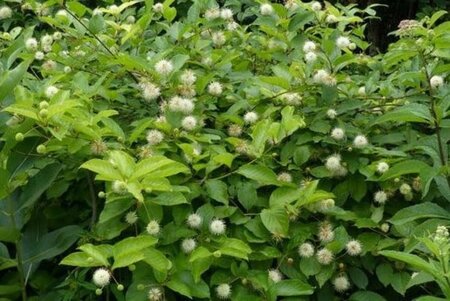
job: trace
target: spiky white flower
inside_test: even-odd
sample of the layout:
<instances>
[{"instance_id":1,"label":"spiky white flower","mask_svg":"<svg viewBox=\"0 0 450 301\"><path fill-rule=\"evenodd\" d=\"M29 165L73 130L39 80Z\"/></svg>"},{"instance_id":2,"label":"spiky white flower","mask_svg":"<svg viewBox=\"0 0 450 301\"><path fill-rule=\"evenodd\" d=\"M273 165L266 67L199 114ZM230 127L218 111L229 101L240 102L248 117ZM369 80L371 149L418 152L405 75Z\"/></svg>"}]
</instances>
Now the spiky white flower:
<instances>
[{"instance_id":1,"label":"spiky white flower","mask_svg":"<svg viewBox=\"0 0 450 301\"><path fill-rule=\"evenodd\" d=\"M228 127L228 134L233 137L239 137L242 133L242 127L240 125L236 124L233 124Z\"/></svg>"},{"instance_id":2,"label":"spiky white flower","mask_svg":"<svg viewBox=\"0 0 450 301\"><path fill-rule=\"evenodd\" d=\"M323 248L316 253L316 257L319 263L323 265L327 265L331 263L334 259L334 256L332 252L326 248Z\"/></svg>"},{"instance_id":3,"label":"spiky white flower","mask_svg":"<svg viewBox=\"0 0 450 301\"><path fill-rule=\"evenodd\" d=\"M52 86L48 86L45 91L45 94L47 98L51 98L58 93L59 89L57 87L50 85Z\"/></svg>"},{"instance_id":4,"label":"spiky white flower","mask_svg":"<svg viewBox=\"0 0 450 301\"><path fill-rule=\"evenodd\" d=\"M320 69L314 74L313 78L314 82L319 83L323 83L327 77L331 76L330 75L326 70L322 69Z\"/></svg>"},{"instance_id":5,"label":"spiky white flower","mask_svg":"<svg viewBox=\"0 0 450 301\"><path fill-rule=\"evenodd\" d=\"M316 1L315 1L311 3L311 7L313 9L311 10L318 11L322 10L322 6L320 2Z\"/></svg>"},{"instance_id":6,"label":"spiky white flower","mask_svg":"<svg viewBox=\"0 0 450 301\"><path fill-rule=\"evenodd\" d=\"M317 60L317 56L316 53L312 52L307 52L309 53L306 53L304 58L307 63L312 63L316 61Z\"/></svg>"},{"instance_id":7,"label":"spiky white flower","mask_svg":"<svg viewBox=\"0 0 450 301\"><path fill-rule=\"evenodd\" d=\"M215 82L211 82L208 86L208 93L212 95L217 96L221 95L223 91L223 87L222 87L221 83L217 82L213 81Z\"/></svg>"},{"instance_id":8,"label":"spiky white flower","mask_svg":"<svg viewBox=\"0 0 450 301\"><path fill-rule=\"evenodd\" d=\"M36 51L38 47L38 43L36 39L34 38L28 38L25 42L25 46L28 51Z\"/></svg>"},{"instance_id":9,"label":"spiky white flower","mask_svg":"<svg viewBox=\"0 0 450 301\"><path fill-rule=\"evenodd\" d=\"M69 18L69 16L66 10L62 9L61 9L57 11L55 15L55 17L60 18Z\"/></svg>"},{"instance_id":10,"label":"spiky white flower","mask_svg":"<svg viewBox=\"0 0 450 301\"><path fill-rule=\"evenodd\" d=\"M226 225L224 221L220 219L215 219L211 221L209 228L210 232L215 235L219 235L224 234L226 229Z\"/></svg>"},{"instance_id":11,"label":"spiky white flower","mask_svg":"<svg viewBox=\"0 0 450 301\"><path fill-rule=\"evenodd\" d=\"M213 32L211 35L211 39L213 44L217 46L221 46L221 45L225 44L226 40L225 34L221 31L216 31L218 32Z\"/></svg>"},{"instance_id":12,"label":"spiky white flower","mask_svg":"<svg viewBox=\"0 0 450 301\"><path fill-rule=\"evenodd\" d=\"M289 105L298 105L301 103L302 97L297 93L294 92L290 93L285 93L282 95L281 96L282 101Z\"/></svg>"},{"instance_id":13,"label":"spiky white flower","mask_svg":"<svg viewBox=\"0 0 450 301\"><path fill-rule=\"evenodd\" d=\"M436 76L431 77L430 80L430 84L433 89L439 88L439 87L443 86L444 82L444 80L442 76L434 75Z\"/></svg>"},{"instance_id":14,"label":"spiky white flower","mask_svg":"<svg viewBox=\"0 0 450 301\"><path fill-rule=\"evenodd\" d=\"M410 185L406 183L403 183L399 188L399 190L401 194L406 195L411 193L412 189Z\"/></svg>"},{"instance_id":15,"label":"spiky white flower","mask_svg":"<svg viewBox=\"0 0 450 301\"><path fill-rule=\"evenodd\" d=\"M141 89L143 98L148 101L153 100L159 97L161 93L160 92L160 88L154 84L150 82L142 82L140 83L139 84L139 88Z\"/></svg>"},{"instance_id":16,"label":"spiky white flower","mask_svg":"<svg viewBox=\"0 0 450 301\"><path fill-rule=\"evenodd\" d=\"M181 123L182 126L185 130L190 131L196 128L197 124L197 119L193 116L188 116L184 117Z\"/></svg>"},{"instance_id":17,"label":"spiky white flower","mask_svg":"<svg viewBox=\"0 0 450 301\"><path fill-rule=\"evenodd\" d=\"M202 223L202 218L199 214L193 213L188 216L187 221L188 226L195 229L200 227Z\"/></svg>"},{"instance_id":18,"label":"spiky white flower","mask_svg":"<svg viewBox=\"0 0 450 301\"><path fill-rule=\"evenodd\" d=\"M51 35L50 35L47 34L42 37L41 38L41 43L43 46L46 45L51 45L53 43L53 39Z\"/></svg>"},{"instance_id":19,"label":"spiky white flower","mask_svg":"<svg viewBox=\"0 0 450 301\"><path fill-rule=\"evenodd\" d=\"M180 81L184 84L188 85L192 85L196 82L197 78L195 74L192 70L188 69L189 70L185 70L180 76Z\"/></svg>"},{"instance_id":20,"label":"spiky white flower","mask_svg":"<svg viewBox=\"0 0 450 301\"><path fill-rule=\"evenodd\" d=\"M341 293L347 291L350 287L350 283L348 279L345 275L340 275L333 280L333 285L336 291Z\"/></svg>"},{"instance_id":21,"label":"spiky white flower","mask_svg":"<svg viewBox=\"0 0 450 301\"><path fill-rule=\"evenodd\" d=\"M216 292L219 299L228 299L231 295L231 287L230 285L226 283L221 283L223 284L219 284L216 288Z\"/></svg>"},{"instance_id":22,"label":"spiky white flower","mask_svg":"<svg viewBox=\"0 0 450 301\"><path fill-rule=\"evenodd\" d=\"M357 148L363 148L367 146L368 145L368 141L366 137L363 135L358 135L354 138L353 143L353 145Z\"/></svg>"},{"instance_id":23,"label":"spiky white flower","mask_svg":"<svg viewBox=\"0 0 450 301\"><path fill-rule=\"evenodd\" d=\"M297 0L286 0L285 2L285 6L287 9L292 11L297 9L299 6L299 4L295 1Z\"/></svg>"},{"instance_id":24,"label":"spiky white flower","mask_svg":"<svg viewBox=\"0 0 450 301\"><path fill-rule=\"evenodd\" d=\"M252 111L248 112L244 115L244 121L249 124L251 124L255 123L258 119L258 114L256 112Z\"/></svg>"},{"instance_id":25,"label":"spiky white flower","mask_svg":"<svg viewBox=\"0 0 450 301\"><path fill-rule=\"evenodd\" d=\"M8 6L5 5L0 8L0 20L11 18L12 14L12 9Z\"/></svg>"},{"instance_id":26,"label":"spiky white flower","mask_svg":"<svg viewBox=\"0 0 450 301\"><path fill-rule=\"evenodd\" d=\"M388 198L386 192L382 190L378 191L374 194L374 201L379 204L384 204L386 202Z\"/></svg>"},{"instance_id":27,"label":"spiky white flower","mask_svg":"<svg viewBox=\"0 0 450 301\"><path fill-rule=\"evenodd\" d=\"M334 233L332 225L327 222L323 223L319 226L318 239L323 243L327 243L332 241L335 237L335 233Z\"/></svg>"},{"instance_id":28,"label":"spiky white flower","mask_svg":"<svg viewBox=\"0 0 450 301\"><path fill-rule=\"evenodd\" d=\"M191 238L188 238L183 240L181 245L183 253L190 253L196 248L197 244L195 240Z\"/></svg>"},{"instance_id":29,"label":"spiky white flower","mask_svg":"<svg viewBox=\"0 0 450 301\"><path fill-rule=\"evenodd\" d=\"M303 51L306 53L312 52L316 50L316 44L314 42L310 41L306 41L303 47Z\"/></svg>"},{"instance_id":30,"label":"spiky white flower","mask_svg":"<svg viewBox=\"0 0 450 301\"><path fill-rule=\"evenodd\" d=\"M381 230L385 233L389 232L390 228L390 225L387 223L383 223L380 227Z\"/></svg>"},{"instance_id":31,"label":"spiky white flower","mask_svg":"<svg viewBox=\"0 0 450 301\"><path fill-rule=\"evenodd\" d=\"M361 243L357 240L351 240L347 242L346 247L347 253L351 256L355 256L360 255L362 251L362 247Z\"/></svg>"},{"instance_id":32,"label":"spiky white flower","mask_svg":"<svg viewBox=\"0 0 450 301\"><path fill-rule=\"evenodd\" d=\"M331 133L331 137L336 140L342 140L345 136L345 131L341 128L334 128Z\"/></svg>"},{"instance_id":33,"label":"spiky white flower","mask_svg":"<svg viewBox=\"0 0 450 301\"><path fill-rule=\"evenodd\" d=\"M289 173L286 172L282 172L278 174L277 179L278 181L283 182L289 183L292 182L292 175Z\"/></svg>"},{"instance_id":34,"label":"spiky white flower","mask_svg":"<svg viewBox=\"0 0 450 301\"><path fill-rule=\"evenodd\" d=\"M237 22L231 21L233 22L229 22L227 25L227 30L232 31L234 31L239 28L239 24Z\"/></svg>"},{"instance_id":35,"label":"spiky white flower","mask_svg":"<svg viewBox=\"0 0 450 301\"><path fill-rule=\"evenodd\" d=\"M42 51L37 51L35 54L35 59L41 61L39 60L43 60L45 55L44 54Z\"/></svg>"},{"instance_id":36,"label":"spiky white flower","mask_svg":"<svg viewBox=\"0 0 450 301\"><path fill-rule=\"evenodd\" d=\"M278 269L270 269L268 272L268 278L272 281L276 283L281 281L283 279L283 275L281 273Z\"/></svg>"},{"instance_id":37,"label":"spiky white flower","mask_svg":"<svg viewBox=\"0 0 450 301\"><path fill-rule=\"evenodd\" d=\"M157 235L160 231L160 226L157 220L152 220L147 224L146 229L147 233L151 235Z\"/></svg>"},{"instance_id":38,"label":"spiky white flower","mask_svg":"<svg viewBox=\"0 0 450 301\"><path fill-rule=\"evenodd\" d=\"M135 224L137 222L138 218L138 217L135 211L131 211L127 213L125 217L125 221L129 224L132 225L130 224Z\"/></svg>"},{"instance_id":39,"label":"spiky white flower","mask_svg":"<svg viewBox=\"0 0 450 301\"><path fill-rule=\"evenodd\" d=\"M376 169L378 173L382 174L388 171L389 170L389 166L388 163L384 162L379 162L377 165Z\"/></svg>"},{"instance_id":40,"label":"spiky white flower","mask_svg":"<svg viewBox=\"0 0 450 301\"><path fill-rule=\"evenodd\" d=\"M148 144L152 145L156 145L162 142L164 138L164 134L159 131L155 129L147 131L147 135L146 138L148 142Z\"/></svg>"},{"instance_id":41,"label":"spiky white flower","mask_svg":"<svg viewBox=\"0 0 450 301\"><path fill-rule=\"evenodd\" d=\"M157 3L152 6L152 7L154 11L154 12L158 13L162 13L164 9L164 7L163 3Z\"/></svg>"},{"instance_id":42,"label":"spiky white flower","mask_svg":"<svg viewBox=\"0 0 450 301\"><path fill-rule=\"evenodd\" d=\"M336 43L337 47L341 49L343 49L348 48L351 42L348 37L342 36L341 36L337 38Z\"/></svg>"},{"instance_id":43,"label":"spiky white flower","mask_svg":"<svg viewBox=\"0 0 450 301\"><path fill-rule=\"evenodd\" d=\"M155 64L155 68L156 72L160 74L165 76L169 74L173 71L173 66L172 62L168 60L163 59L161 60Z\"/></svg>"},{"instance_id":44,"label":"spiky white flower","mask_svg":"<svg viewBox=\"0 0 450 301\"><path fill-rule=\"evenodd\" d=\"M107 269L103 268L99 268L98 270L97 268L93 274L93 278L92 279L95 285L99 287L103 287L108 285L110 283L111 275L109 271Z\"/></svg>"},{"instance_id":45,"label":"spiky white flower","mask_svg":"<svg viewBox=\"0 0 450 301\"><path fill-rule=\"evenodd\" d=\"M148 297L149 301L162 301L163 298L163 294L160 288L159 288L153 287L155 288L151 288L148 292Z\"/></svg>"},{"instance_id":46,"label":"spiky white flower","mask_svg":"<svg viewBox=\"0 0 450 301\"><path fill-rule=\"evenodd\" d=\"M366 94L366 87L364 86L360 87L358 90L358 94L361 96L365 96Z\"/></svg>"},{"instance_id":47,"label":"spiky white flower","mask_svg":"<svg viewBox=\"0 0 450 301\"><path fill-rule=\"evenodd\" d=\"M314 247L311 243L307 242L303 243L298 247L298 253L301 257L308 258L313 256L315 252Z\"/></svg>"},{"instance_id":48,"label":"spiky white flower","mask_svg":"<svg viewBox=\"0 0 450 301\"><path fill-rule=\"evenodd\" d=\"M204 17L208 20L212 20L216 19L220 17L221 13L219 8L211 8L205 11Z\"/></svg>"},{"instance_id":49,"label":"spiky white flower","mask_svg":"<svg viewBox=\"0 0 450 301\"><path fill-rule=\"evenodd\" d=\"M324 213L335 207L335 201L332 199L324 199L326 200L321 200L321 201L317 203L317 210Z\"/></svg>"},{"instance_id":50,"label":"spiky white flower","mask_svg":"<svg viewBox=\"0 0 450 301\"><path fill-rule=\"evenodd\" d=\"M335 15L329 14L328 16L327 14L326 21L329 24L337 23L338 21L337 17Z\"/></svg>"},{"instance_id":51,"label":"spiky white flower","mask_svg":"<svg viewBox=\"0 0 450 301\"><path fill-rule=\"evenodd\" d=\"M233 11L231 9L227 8L224 8L220 10L220 17L225 20L228 20L233 18Z\"/></svg>"},{"instance_id":52,"label":"spiky white flower","mask_svg":"<svg viewBox=\"0 0 450 301\"><path fill-rule=\"evenodd\" d=\"M268 15L272 15L274 11L272 5L268 3L263 3L265 4L261 4L260 9L260 11L261 15L268 16Z\"/></svg>"},{"instance_id":53,"label":"spiky white flower","mask_svg":"<svg viewBox=\"0 0 450 301\"><path fill-rule=\"evenodd\" d=\"M337 171L341 166L341 157L339 154L336 154L329 156L326 161L325 166L328 170L333 171Z\"/></svg>"},{"instance_id":54,"label":"spiky white flower","mask_svg":"<svg viewBox=\"0 0 450 301\"><path fill-rule=\"evenodd\" d=\"M187 98L184 98L176 96L171 98L168 105L170 110L176 112L180 112L185 114L189 114L193 112L195 105L193 101Z\"/></svg>"}]
</instances>

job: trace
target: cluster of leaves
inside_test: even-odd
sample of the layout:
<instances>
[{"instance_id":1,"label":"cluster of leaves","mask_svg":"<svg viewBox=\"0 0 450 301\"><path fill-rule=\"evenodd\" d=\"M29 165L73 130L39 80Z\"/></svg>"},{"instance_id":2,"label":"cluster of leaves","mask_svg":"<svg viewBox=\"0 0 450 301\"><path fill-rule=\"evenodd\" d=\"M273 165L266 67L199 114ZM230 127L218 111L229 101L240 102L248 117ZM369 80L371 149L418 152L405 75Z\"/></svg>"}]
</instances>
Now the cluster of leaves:
<instances>
[{"instance_id":1,"label":"cluster of leaves","mask_svg":"<svg viewBox=\"0 0 450 301\"><path fill-rule=\"evenodd\" d=\"M151 0L127 2L93 9L78 1L43 1L11 1L0 9L1 35L0 46L0 128L1 140L0 163L0 299L5 300L93 300L97 294L108 300L178 300L184 296L191 299L274 300L438 300L449 292L439 269L428 267L418 255L434 254L437 248L422 237L450 224L448 146L450 138L450 99L445 77L450 70L450 22L438 22L446 13L441 11L420 21L405 20L395 33L399 38L384 55L366 56L365 21L375 16L374 5L365 9L316 2L286 1L285 5L254 0L217 2L213 0L155 3Z\"/></svg>"}]
</instances>

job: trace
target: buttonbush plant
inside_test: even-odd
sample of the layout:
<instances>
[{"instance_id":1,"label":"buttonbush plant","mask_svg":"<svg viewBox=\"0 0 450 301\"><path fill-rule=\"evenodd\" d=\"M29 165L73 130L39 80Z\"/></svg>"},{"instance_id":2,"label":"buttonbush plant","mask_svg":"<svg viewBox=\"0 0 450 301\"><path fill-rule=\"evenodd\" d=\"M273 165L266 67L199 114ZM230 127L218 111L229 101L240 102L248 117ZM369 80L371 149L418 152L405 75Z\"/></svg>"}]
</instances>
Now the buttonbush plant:
<instances>
[{"instance_id":1,"label":"buttonbush plant","mask_svg":"<svg viewBox=\"0 0 450 301\"><path fill-rule=\"evenodd\" d=\"M446 13L442 10L421 20L403 20L392 34L398 37L386 53L368 56L369 43L364 36L366 23L376 16L376 4L366 8L289 0L283 4L252 0L130 1L115 4L111 1L5 1L0 9L0 106L0 271L0 300L287 300L445 300L449 299L448 268L449 183L450 93L447 75L450 71L450 22L439 21Z\"/></svg>"}]
</instances>

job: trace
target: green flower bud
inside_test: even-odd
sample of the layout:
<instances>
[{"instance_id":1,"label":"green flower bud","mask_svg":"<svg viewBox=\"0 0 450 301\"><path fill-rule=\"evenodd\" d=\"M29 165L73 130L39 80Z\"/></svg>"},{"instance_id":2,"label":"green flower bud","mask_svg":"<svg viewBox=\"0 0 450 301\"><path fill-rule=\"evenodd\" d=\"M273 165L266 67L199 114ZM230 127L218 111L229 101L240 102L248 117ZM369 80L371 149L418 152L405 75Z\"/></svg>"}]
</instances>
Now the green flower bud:
<instances>
[{"instance_id":1,"label":"green flower bud","mask_svg":"<svg viewBox=\"0 0 450 301\"><path fill-rule=\"evenodd\" d=\"M95 290L95 294L99 296L102 295L102 291L103 293L102 289L98 288Z\"/></svg>"},{"instance_id":2,"label":"green flower bud","mask_svg":"<svg viewBox=\"0 0 450 301\"><path fill-rule=\"evenodd\" d=\"M45 145L41 144L39 145L38 145L36 149L37 153L41 154L45 154L47 150Z\"/></svg>"},{"instance_id":3,"label":"green flower bud","mask_svg":"<svg viewBox=\"0 0 450 301\"><path fill-rule=\"evenodd\" d=\"M21 133L17 133L15 136L15 140L19 142L23 141L24 139L24 135Z\"/></svg>"}]
</instances>

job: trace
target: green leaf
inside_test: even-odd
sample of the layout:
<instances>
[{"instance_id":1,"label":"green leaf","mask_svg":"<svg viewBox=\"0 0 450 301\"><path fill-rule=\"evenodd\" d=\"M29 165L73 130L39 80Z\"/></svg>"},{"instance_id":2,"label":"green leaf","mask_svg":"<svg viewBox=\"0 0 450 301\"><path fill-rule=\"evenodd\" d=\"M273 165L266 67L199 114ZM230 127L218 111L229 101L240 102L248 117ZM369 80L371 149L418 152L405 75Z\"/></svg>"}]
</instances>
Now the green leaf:
<instances>
[{"instance_id":1,"label":"green leaf","mask_svg":"<svg viewBox=\"0 0 450 301\"><path fill-rule=\"evenodd\" d=\"M189 169L184 165L175 161L169 159L163 156L152 156L141 161L137 163L132 175L131 174L130 180L135 180L148 175L151 177L156 178L154 172L158 170L158 175L162 175L165 177L171 176L180 173L185 172L189 172Z\"/></svg>"},{"instance_id":2,"label":"green leaf","mask_svg":"<svg viewBox=\"0 0 450 301\"><path fill-rule=\"evenodd\" d=\"M385 287L389 285L392 281L394 276L393 269L390 264L384 263L383 263L376 268L376 274L379 280Z\"/></svg>"},{"instance_id":3,"label":"green leaf","mask_svg":"<svg viewBox=\"0 0 450 301\"><path fill-rule=\"evenodd\" d=\"M7 71L6 70L6 74L2 75L0 83L0 103L2 103L6 96L11 93L17 84L21 81L29 66L32 61L31 59L21 62L15 69Z\"/></svg>"},{"instance_id":4,"label":"green leaf","mask_svg":"<svg viewBox=\"0 0 450 301\"><path fill-rule=\"evenodd\" d=\"M110 250L106 247L101 245L99 246L95 246L91 244L85 244L77 248L87 254L88 256L94 258L92 259L100 263L104 266L108 266L110 265L107 258L111 256L112 254L112 249Z\"/></svg>"},{"instance_id":5,"label":"green leaf","mask_svg":"<svg viewBox=\"0 0 450 301\"><path fill-rule=\"evenodd\" d=\"M283 280L273 284L269 290L277 296L292 296L313 295L314 291L313 287L308 284L301 281L297 279L290 279L286 280Z\"/></svg>"},{"instance_id":6,"label":"green leaf","mask_svg":"<svg viewBox=\"0 0 450 301\"><path fill-rule=\"evenodd\" d=\"M66 265L80 267L91 267L104 266L103 262L98 261L91 257L91 256L84 252L77 252L70 254L63 259L60 263L62 265Z\"/></svg>"},{"instance_id":7,"label":"green leaf","mask_svg":"<svg viewBox=\"0 0 450 301\"><path fill-rule=\"evenodd\" d=\"M404 208L399 211L388 221L395 225L401 225L418 219L427 218L435 218L450 219L450 213L446 210L434 203L428 202L419 204Z\"/></svg>"},{"instance_id":8,"label":"green leaf","mask_svg":"<svg viewBox=\"0 0 450 301\"><path fill-rule=\"evenodd\" d=\"M166 284L168 288L174 291L191 299L193 297L210 299L210 293L208 285L204 281L200 281L196 284L193 277L189 271L180 271L171 276L171 280Z\"/></svg>"},{"instance_id":9,"label":"green leaf","mask_svg":"<svg viewBox=\"0 0 450 301\"><path fill-rule=\"evenodd\" d=\"M131 207L136 202L131 197L125 196L112 196L108 195L107 200L103 209L100 214L99 219L95 227L95 231L100 238L107 239L111 239L117 237L122 231L126 229L130 225L123 221L125 214Z\"/></svg>"},{"instance_id":10,"label":"green leaf","mask_svg":"<svg viewBox=\"0 0 450 301\"><path fill-rule=\"evenodd\" d=\"M267 209L263 209L260 215L262 222L267 229L273 234L278 235L285 237L288 235L289 225L289 220L284 208L277 207L275 208Z\"/></svg>"},{"instance_id":11,"label":"green leaf","mask_svg":"<svg viewBox=\"0 0 450 301\"><path fill-rule=\"evenodd\" d=\"M269 139L269 135L267 130L270 124L270 120L266 119L265 119L256 123L254 127L251 135L253 140L252 141L252 145L257 153L257 157L259 157L263 154L267 140Z\"/></svg>"},{"instance_id":12,"label":"green leaf","mask_svg":"<svg viewBox=\"0 0 450 301\"><path fill-rule=\"evenodd\" d=\"M123 177L119 171L115 168L113 166L110 162L104 160L98 159L91 159L80 166L80 168L88 169L89 170L94 172L98 174L95 179L106 181L124 180L123 179Z\"/></svg>"},{"instance_id":13,"label":"green leaf","mask_svg":"<svg viewBox=\"0 0 450 301\"><path fill-rule=\"evenodd\" d=\"M226 255L243 259L248 259L248 255L252 252L252 250L247 244L242 241L238 239L232 238L224 238L221 242L219 249L223 255Z\"/></svg>"},{"instance_id":14,"label":"green leaf","mask_svg":"<svg viewBox=\"0 0 450 301\"><path fill-rule=\"evenodd\" d=\"M420 270L420 271L424 271L432 275L438 279L439 277L439 271L434 268L430 263L415 255L403 252L397 251L386 250L384 251L379 251L378 253L383 256L396 260L406 263Z\"/></svg>"},{"instance_id":15,"label":"green leaf","mask_svg":"<svg viewBox=\"0 0 450 301\"><path fill-rule=\"evenodd\" d=\"M417 160L407 160L398 163L393 166L379 178L379 181L384 181L395 178L399 177L406 174L420 173L425 171L431 169L431 167L425 163L421 161Z\"/></svg>"},{"instance_id":16,"label":"green leaf","mask_svg":"<svg viewBox=\"0 0 450 301\"><path fill-rule=\"evenodd\" d=\"M148 264L154 269L161 272L165 272L169 271L172 266L172 264L170 260L160 251L154 248L147 248L143 250L144 257L144 261Z\"/></svg>"},{"instance_id":17,"label":"green leaf","mask_svg":"<svg viewBox=\"0 0 450 301\"><path fill-rule=\"evenodd\" d=\"M410 274L406 272L399 272L394 275L391 283L392 287L399 293L404 296L405 293L407 289L407 286L411 278Z\"/></svg>"},{"instance_id":18,"label":"green leaf","mask_svg":"<svg viewBox=\"0 0 450 301\"><path fill-rule=\"evenodd\" d=\"M272 170L265 166L259 165L245 165L241 167L240 167L237 172L238 173L248 178L256 181L262 185L280 185L280 183L277 179L276 175Z\"/></svg>"},{"instance_id":19,"label":"green leaf","mask_svg":"<svg viewBox=\"0 0 450 301\"><path fill-rule=\"evenodd\" d=\"M151 236L147 236L129 237L115 244L113 247L114 264L112 268L113 269L124 267L139 261L143 259L144 257L143 249L145 249L156 244L157 239Z\"/></svg>"},{"instance_id":20,"label":"green leaf","mask_svg":"<svg viewBox=\"0 0 450 301\"><path fill-rule=\"evenodd\" d=\"M399 108L392 111L386 113L374 120L371 124L372 127L377 124L384 123L389 121L404 122L430 123L432 119L429 108L427 106L420 104L414 103L412 104L403 106Z\"/></svg>"},{"instance_id":21,"label":"green leaf","mask_svg":"<svg viewBox=\"0 0 450 301\"><path fill-rule=\"evenodd\" d=\"M369 301L367 300L374 301L386 301L386 299L380 295L376 293L369 291L358 291L351 295L349 301Z\"/></svg>"},{"instance_id":22,"label":"green leaf","mask_svg":"<svg viewBox=\"0 0 450 301\"><path fill-rule=\"evenodd\" d=\"M95 34L100 33L105 27L105 21L102 15L100 14L95 14L90 18L88 26L89 30Z\"/></svg>"},{"instance_id":23,"label":"green leaf","mask_svg":"<svg viewBox=\"0 0 450 301\"><path fill-rule=\"evenodd\" d=\"M215 179L210 179L212 180L207 180L205 183L206 191L209 197L225 205L228 205L228 197L229 199L227 185L222 181Z\"/></svg>"},{"instance_id":24,"label":"green leaf","mask_svg":"<svg viewBox=\"0 0 450 301\"><path fill-rule=\"evenodd\" d=\"M150 198L151 202L164 206L172 206L181 204L188 203L184 195L180 192L163 192L156 197L154 198Z\"/></svg>"},{"instance_id":25,"label":"green leaf","mask_svg":"<svg viewBox=\"0 0 450 301\"><path fill-rule=\"evenodd\" d=\"M269 203L271 208L280 206L283 207L287 204L294 202L294 201L299 199L302 195L301 189L297 189L288 187L280 187L273 191L271 195L270 196Z\"/></svg>"}]
</instances>

